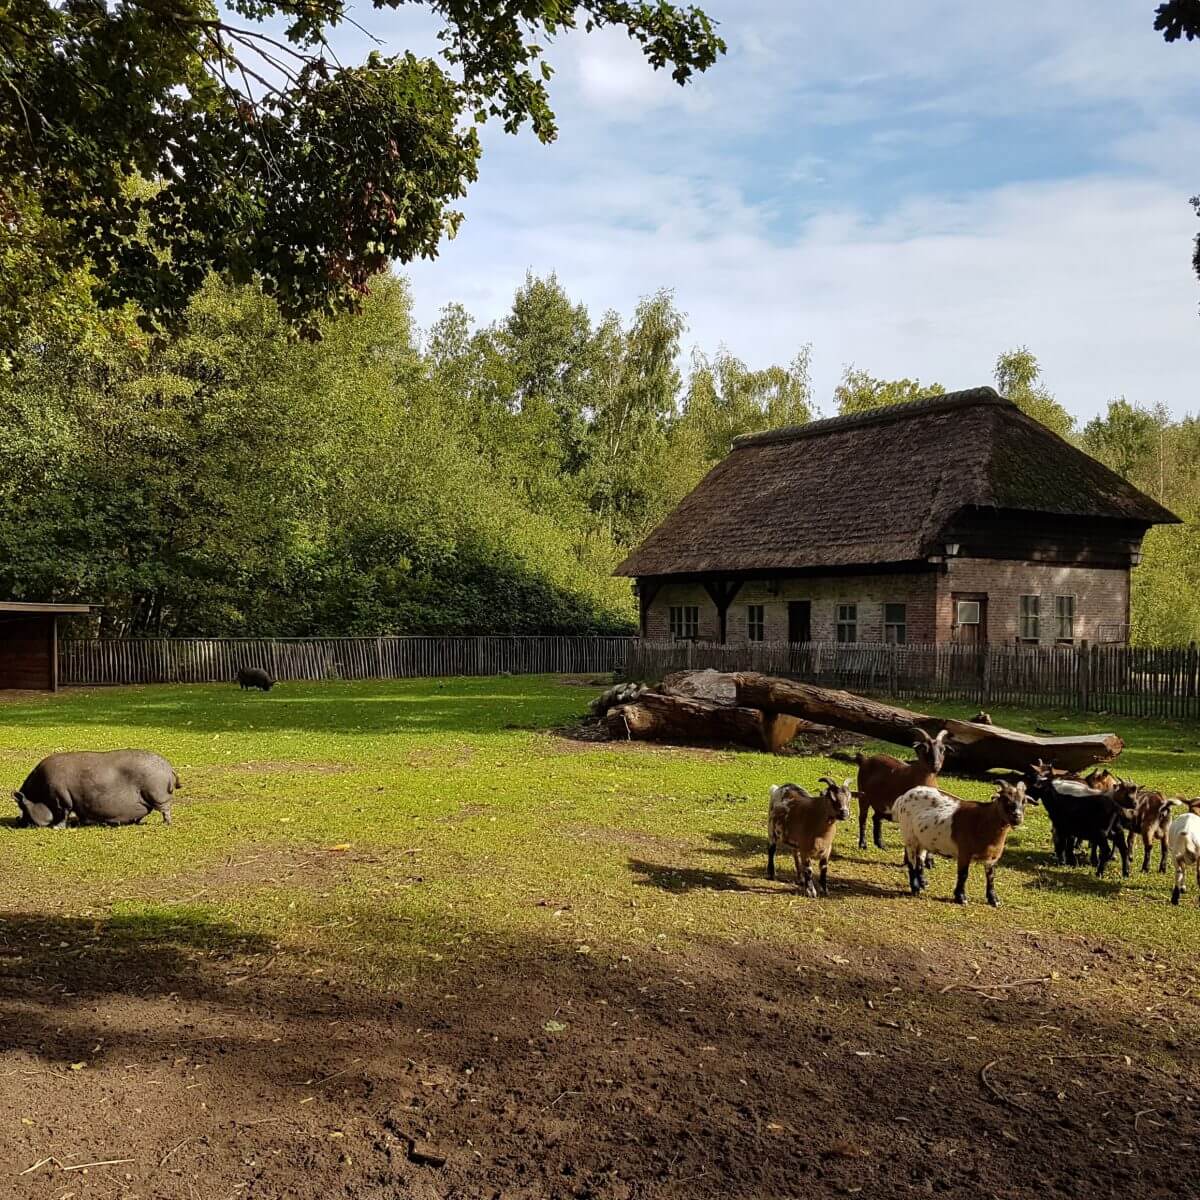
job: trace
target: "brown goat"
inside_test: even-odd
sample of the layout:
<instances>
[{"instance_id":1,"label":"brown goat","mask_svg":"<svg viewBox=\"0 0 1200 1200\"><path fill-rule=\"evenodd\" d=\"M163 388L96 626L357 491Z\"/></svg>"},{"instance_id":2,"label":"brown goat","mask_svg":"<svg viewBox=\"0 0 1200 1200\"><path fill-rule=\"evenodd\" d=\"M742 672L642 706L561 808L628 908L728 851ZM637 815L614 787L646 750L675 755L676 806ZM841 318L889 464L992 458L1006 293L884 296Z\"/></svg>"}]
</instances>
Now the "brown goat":
<instances>
[{"instance_id":1,"label":"brown goat","mask_svg":"<svg viewBox=\"0 0 1200 1200\"><path fill-rule=\"evenodd\" d=\"M828 895L827 875L837 822L850 818L850 779L839 785L827 776L819 780L828 786L815 797L793 783L771 787L768 823L768 848L767 879L775 879L775 856L777 845L782 844L792 849L798 887L811 897L818 896L818 884L813 881L811 859L816 856L820 863L819 895Z\"/></svg>"},{"instance_id":2,"label":"brown goat","mask_svg":"<svg viewBox=\"0 0 1200 1200\"><path fill-rule=\"evenodd\" d=\"M1142 839L1144 851L1142 869L1143 873L1150 871L1153 844L1161 843L1159 873L1165 873L1167 868L1167 833L1172 817L1173 810L1176 806L1183 807L1186 802L1178 799L1168 799L1159 792L1149 789L1139 789L1136 798L1131 843L1134 836Z\"/></svg>"},{"instance_id":3,"label":"brown goat","mask_svg":"<svg viewBox=\"0 0 1200 1200\"><path fill-rule=\"evenodd\" d=\"M897 797L917 786L935 787L947 753L946 740L949 731L943 730L934 738L921 728L913 728L914 748L918 756L915 761L905 762L890 755L855 755L858 767L859 821L859 849L867 849L866 828L868 813L873 815L873 839L876 848L883 849L882 824L884 819L892 819L892 807Z\"/></svg>"}]
</instances>

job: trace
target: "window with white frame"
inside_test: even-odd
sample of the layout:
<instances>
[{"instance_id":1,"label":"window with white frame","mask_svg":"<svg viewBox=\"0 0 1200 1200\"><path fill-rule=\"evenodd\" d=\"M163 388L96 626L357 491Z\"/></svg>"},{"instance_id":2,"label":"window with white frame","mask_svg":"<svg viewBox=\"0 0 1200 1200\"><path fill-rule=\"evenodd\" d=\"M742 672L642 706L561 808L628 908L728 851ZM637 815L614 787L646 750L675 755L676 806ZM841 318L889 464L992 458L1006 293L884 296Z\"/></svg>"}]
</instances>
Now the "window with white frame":
<instances>
[{"instance_id":1,"label":"window with white frame","mask_svg":"<svg viewBox=\"0 0 1200 1200\"><path fill-rule=\"evenodd\" d=\"M1076 599L1074 595L1060 595L1055 597L1056 633L1057 640L1064 642L1073 642L1075 638L1075 603Z\"/></svg>"},{"instance_id":2,"label":"window with white frame","mask_svg":"<svg viewBox=\"0 0 1200 1200\"><path fill-rule=\"evenodd\" d=\"M857 643L857 604L838 604L837 609L836 638L838 643Z\"/></svg>"},{"instance_id":3,"label":"window with white frame","mask_svg":"<svg viewBox=\"0 0 1200 1200\"><path fill-rule=\"evenodd\" d=\"M1020 595L1019 600L1019 638L1026 641L1038 641L1040 637L1040 595Z\"/></svg>"},{"instance_id":4,"label":"window with white frame","mask_svg":"<svg viewBox=\"0 0 1200 1200\"><path fill-rule=\"evenodd\" d=\"M682 605L680 606L671 606L669 612L669 621L670 635L673 640L696 640L698 636L698 605Z\"/></svg>"},{"instance_id":5,"label":"window with white frame","mask_svg":"<svg viewBox=\"0 0 1200 1200\"><path fill-rule=\"evenodd\" d=\"M906 603L889 603L884 605L884 639L886 643L903 644L907 641Z\"/></svg>"},{"instance_id":6,"label":"window with white frame","mask_svg":"<svg viewBox=\"0 0 1200 1200\"><path fill-rule=\"evenodd\" d=\"M977 600L959 600L957 603L956 624L960 626L970 625L977 626L981 624L981 603Z\"/></svg>"},{"instance_id":7,"label":"window with white frame","mask_svg":"<svg viewBox=\"0 0 1200 1200\"><path fill-rule=\"evenodd\" d=\"M758 604L756 605L748 605L746 610L747 630L747 640L757 642L765 641L765 605Z\"/></svg>"}]
</instances>

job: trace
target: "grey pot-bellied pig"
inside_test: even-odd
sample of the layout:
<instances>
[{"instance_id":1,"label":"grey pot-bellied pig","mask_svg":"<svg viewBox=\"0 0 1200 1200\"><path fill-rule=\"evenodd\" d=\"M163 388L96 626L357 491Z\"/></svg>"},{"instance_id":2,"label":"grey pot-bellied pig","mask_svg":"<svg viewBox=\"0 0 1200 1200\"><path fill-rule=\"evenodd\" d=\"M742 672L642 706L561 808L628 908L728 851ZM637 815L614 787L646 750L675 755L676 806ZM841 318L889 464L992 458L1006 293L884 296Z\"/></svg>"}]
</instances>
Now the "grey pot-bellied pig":
<instances>
[{"instance_id":1,"label":"grey pot-bellied pig","mask_svg":"<svg viewBox=\"0 0 1200 1200\"><path fill-rule=\"evenodd\" d=\"M265 692L270 691L275 682L265 670L253 667L242 667L238 670L236 680L242 690L249 688L256 688Z\"/></svg>"},{"instance_id":2,"label":"grey pot-bellied pig","mask_svg":"<svg viewBox=\"0 0 1200 1200\"><path fill-rule=\"evenodd\" d=\"M104 752L68 752L51 755L37 765L14 796L23 816L22 824L63 829L72 814L80 824L122 825L141 821L152 811L161 812L165 824L171 824L171 794L182 785L168 760L150 752L129 749Z\"/></svg>"}]
</instances>

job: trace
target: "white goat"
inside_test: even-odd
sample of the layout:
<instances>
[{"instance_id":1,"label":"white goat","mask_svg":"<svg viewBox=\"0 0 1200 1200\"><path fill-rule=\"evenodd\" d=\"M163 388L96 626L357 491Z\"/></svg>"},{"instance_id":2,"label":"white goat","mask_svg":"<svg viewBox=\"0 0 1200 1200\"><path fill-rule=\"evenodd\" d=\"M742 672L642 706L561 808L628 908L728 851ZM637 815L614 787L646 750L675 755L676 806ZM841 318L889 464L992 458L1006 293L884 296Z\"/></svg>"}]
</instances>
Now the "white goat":
<instances>
[{"instance_id":1,"label":"white goat","mask_svg":"<svg viewBox=\"0 0 1200 1200\"><path fill-rule=\"evenodd\" d=\"M1177 817L1170 824L1167 835L1167 846L1170 856L1175 864L1175 883L1172 895L1172 904L1178 905L1185 888L1186 867L1193 866L1196 871L1198 891L1200 888L1200 799L1194 799L1188 802L1188 811Z\"/></svg>"}]
</instances>

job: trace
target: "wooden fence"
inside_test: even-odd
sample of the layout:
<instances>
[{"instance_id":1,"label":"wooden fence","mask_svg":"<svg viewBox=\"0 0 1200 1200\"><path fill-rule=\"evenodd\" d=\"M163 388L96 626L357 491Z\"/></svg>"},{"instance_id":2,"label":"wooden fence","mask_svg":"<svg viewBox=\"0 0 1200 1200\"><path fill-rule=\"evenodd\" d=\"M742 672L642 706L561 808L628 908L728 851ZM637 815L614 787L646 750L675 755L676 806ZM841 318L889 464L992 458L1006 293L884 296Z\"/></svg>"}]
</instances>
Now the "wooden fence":
<instances>
[{"instance_id":1,"label":"wooden fence","mask_svg":"<svg viewBox=\"0 0 1200 1200\"><path fill-rule=\"evenodd\" d=\"M956 700L973 705L1059 707L1121 715L1200 718L1200 656L1195 648L1143 648L1115 645L1054 646L929 644L919 645L802 643L753 643L746 645L637 641L630 651L622 674L629 678L657 680L672 670L710 668L726 671L759 671L823 685L902 699Z\"/></svg>"},{"instance_id":2,"label":"wooden fence","mask_svg":"<svg viewBox=\"0 0 1200 1200\"><path fill-rule=\"evenodd\" d=\"M64 640L59 647L59 679L65 685L232 682L239 667L261 667L278 680L358 679L553 673L601 673L621 670L636 639L617 637L517 636L483 636L475 637L365 637L286 639L176 639Z\"/></svg>"}]
</instances>

